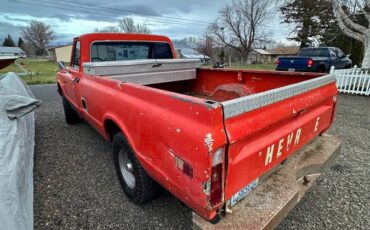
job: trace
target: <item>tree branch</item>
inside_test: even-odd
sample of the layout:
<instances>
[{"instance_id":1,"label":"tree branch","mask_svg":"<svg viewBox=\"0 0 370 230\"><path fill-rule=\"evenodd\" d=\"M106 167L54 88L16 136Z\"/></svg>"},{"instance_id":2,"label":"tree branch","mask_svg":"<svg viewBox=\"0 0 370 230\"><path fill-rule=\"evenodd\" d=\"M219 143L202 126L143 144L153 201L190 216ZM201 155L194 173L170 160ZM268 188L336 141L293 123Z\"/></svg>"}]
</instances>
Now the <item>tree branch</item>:
<instances>
[{"instance_id":1,"label":"tree branch","mask_svg":"<svg viewBox=\"0 0 370 230\"><path fill-rule=\"evenodd\" d=\"M349 27L348 27L343 18L341 14L338 11L337 12L333 6L334 10L334 14L337 20L338 24L338 25L342 31L342 32L348 36L361 42L365 42L364 41L366 37L361 33L359 33L355 31ZM363 29L366 30L366 28Z\"/></svg>"},{"instance_id":2,"label":"tree branch","mask_svg":"<svg viewBox=\"0 0 370 230\"><path fill-rule=\"evenodd\" d=\"M350 19L341 6L337 1L338 0L332 0L332 3L335 16L336 14L336 18L340 17L344 24L350 29L355 32L363 34L363 33L367 28L361 25L356 23Z\"/></svg>"}]
</instances>

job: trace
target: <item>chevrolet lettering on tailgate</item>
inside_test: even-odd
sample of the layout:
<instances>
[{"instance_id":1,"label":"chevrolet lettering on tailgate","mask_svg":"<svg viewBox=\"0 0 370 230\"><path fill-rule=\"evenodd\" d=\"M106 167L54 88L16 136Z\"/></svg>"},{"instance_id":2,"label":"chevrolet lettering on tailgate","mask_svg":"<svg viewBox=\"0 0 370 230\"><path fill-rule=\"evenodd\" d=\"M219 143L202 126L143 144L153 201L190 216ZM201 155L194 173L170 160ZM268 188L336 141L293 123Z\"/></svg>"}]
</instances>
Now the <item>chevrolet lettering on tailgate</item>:
<instances>
[{"instance_id":1,"label":"chevrolet lettering on tailgate","mask_svg":"<svg viewBox=\"0 0 370 230\"><path fill-rule=\"evenodd\" d=\"M294 139L294 145L298 145L301 137L302 129L300 128L295 131L295 132L290 134L284 138L281 138L278 143L278 145L275 149L275 144L273 144L267 148L266 152L265 165L266 166L272 162L273 155L276 155L276 158L282 157L281 156L284 148L288 151ZM320 119L320 117L316 117L316 122L313 128L313 132L317 132L318 130L319 123ZM262 155L262 152L260 152L260 155Z\"/></svg>"}]
</instances>

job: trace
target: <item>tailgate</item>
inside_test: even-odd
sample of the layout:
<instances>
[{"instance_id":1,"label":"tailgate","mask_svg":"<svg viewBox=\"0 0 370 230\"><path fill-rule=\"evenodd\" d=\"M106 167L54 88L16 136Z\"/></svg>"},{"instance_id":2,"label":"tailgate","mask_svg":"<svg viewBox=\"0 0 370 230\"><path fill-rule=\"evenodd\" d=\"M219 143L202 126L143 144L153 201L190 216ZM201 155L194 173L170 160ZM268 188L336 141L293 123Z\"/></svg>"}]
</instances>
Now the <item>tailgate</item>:
<instances>
[{"instance_id":1,"label":"tailgate","mask_svg":"<svg viewBox=\"0 0 370 230\"><path fill-rule=\"evenodd\" d=\"M307 64L308 58L304 57L280 57L279 60L278 68L281 69L302 69L307 68Z\"/></svg>"},{"instance_id":2,"label":"tailgate","mask_svg":"<svg viewBox=\"0 0 370 230\"><path fill-rule=\"evenodd\" d=\"M294 152L309 142L325 130L329 128L333 118L334 109L337 97L337 90L334 76L326 75L321 77L264 92L245 97L223 102L223 106L225 119L225 126L229 143L227 154L227 169L225 189L225 200L230 200L234 194L235 194L269 170L284 160Z\"/></svg>"}]
</instances>

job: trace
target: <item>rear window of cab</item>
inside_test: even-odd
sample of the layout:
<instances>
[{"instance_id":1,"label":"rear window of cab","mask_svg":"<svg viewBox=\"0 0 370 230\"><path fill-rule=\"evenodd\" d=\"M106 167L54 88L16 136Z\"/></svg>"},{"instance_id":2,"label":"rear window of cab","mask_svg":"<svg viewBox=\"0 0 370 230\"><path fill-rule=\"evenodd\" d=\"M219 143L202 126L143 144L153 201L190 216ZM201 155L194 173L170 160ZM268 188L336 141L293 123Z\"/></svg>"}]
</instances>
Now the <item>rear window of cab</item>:
<instances>
[{"instance_id":1,"label":"rear window of cab","mask_svg":"<svg viewBox=\"0 0 370 230\"><path fill-rule=\"evenodd\" d=\"M125 41L113 42L112 41L108 42L94 42L91 47L91 62L115 61L126 60L149 59L172 59L173 57L171 48L169 44L164 42L129 42Z\"/></svg>"}]
</instances>

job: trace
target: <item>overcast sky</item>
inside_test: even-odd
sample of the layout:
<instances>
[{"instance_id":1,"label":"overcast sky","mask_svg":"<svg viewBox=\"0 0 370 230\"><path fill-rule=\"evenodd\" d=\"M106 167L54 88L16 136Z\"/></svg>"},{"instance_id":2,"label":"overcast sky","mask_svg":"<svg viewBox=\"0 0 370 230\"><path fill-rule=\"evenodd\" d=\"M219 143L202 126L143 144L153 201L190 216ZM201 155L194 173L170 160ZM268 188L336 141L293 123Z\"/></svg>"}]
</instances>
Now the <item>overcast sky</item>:
<instances>
[{"instance_id":1,"label":"overcast sky","mask_svg":"<svg viewBox=\"0 0 370 230\"><path fill-rule=\"evenodd\" d=\"M115 25L119 19L124 16L132 16L136 21L144 23L151 29L152 33L157 34L166 35L173 39L180 39L189 36L199 36L203 34L209 22L213 22L217 17L219 9L232 0L220 0L216 1L206 0L183 0L179 1L171 0L157 0L153 1L145 0L128 0L115 2L107 0L0 0L0 40L9 33L15 41L20 34L22 27L27 25L30 21L34 19L42 21L52 26L57 36L53 44L63 44L71 41L73 37L86 33L93 32L95 28L102 28L106 26ZM266 30L272 33L275 41L280 42L285 41L291 30L284 24L280 24L281 20L277 14L274 19L267 23Z\"/></svg>"}]
</instances>

